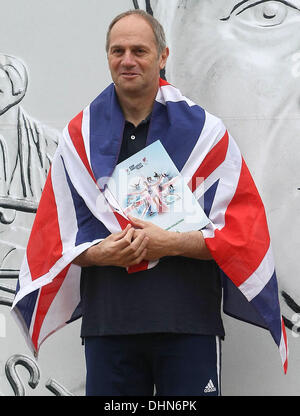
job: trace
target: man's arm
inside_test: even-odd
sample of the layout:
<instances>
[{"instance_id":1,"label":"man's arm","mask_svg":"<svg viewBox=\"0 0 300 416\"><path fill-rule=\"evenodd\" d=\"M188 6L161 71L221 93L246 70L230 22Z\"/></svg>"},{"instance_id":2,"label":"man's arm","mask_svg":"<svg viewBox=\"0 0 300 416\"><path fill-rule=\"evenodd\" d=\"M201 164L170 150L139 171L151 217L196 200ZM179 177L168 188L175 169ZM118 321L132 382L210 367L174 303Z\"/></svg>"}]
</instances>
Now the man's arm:
<instances>
[{"instance_id":1,"label":"man's arm","mask_svg":"<svg viewBox=\"0 0 300 416\"><path fill-rule=\"evenodd\" d=\"M130 216L130 220L135 227L138 228L135 232L136 238L142 231L148 238L146 260L155 260L165 256L183 256L203 260L211 260L212 258L211 254L206 245L203 235L201 231L196 231L179 233L167 231L157 226L150 222L143 221Z\"/></svg>"}]
</instances>

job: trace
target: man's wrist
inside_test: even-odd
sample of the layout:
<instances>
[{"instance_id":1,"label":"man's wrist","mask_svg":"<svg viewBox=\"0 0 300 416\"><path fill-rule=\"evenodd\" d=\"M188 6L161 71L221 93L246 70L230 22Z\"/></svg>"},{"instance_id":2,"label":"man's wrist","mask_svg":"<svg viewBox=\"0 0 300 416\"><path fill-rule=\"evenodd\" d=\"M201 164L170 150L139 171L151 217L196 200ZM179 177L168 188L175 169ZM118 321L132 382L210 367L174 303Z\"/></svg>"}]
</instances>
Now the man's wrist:
<instances>
[{"instance_id":1,"label":"man's wrist","mask_svg":"<svg viewBox=\"0 0 300 416\"><path fill-rule=\"evenodd\" d=\"M213 259L206 245L203 235L201 231L193 231L191 232L185 232L181 233L175 232L170 232L169 238L168 251L167 255L172 256L181 256L199 259L206 260Z\"/></svg>"},{"instance_id":2,"label":"man's wrist","mask_svg":"<svg viewBox=\"0 0 300 416\"><path fill-rule=\"evenodd\" d=\"M101 266L100 261L101 256L100 253L101 248L99 248L99 244L90 247L78 256L73 262L74 263L82 267Z\"/></svg>"},{"instance_id":3,"label":"man's wrist","mask_svg":"<svg viewBox=\"0 0 300 416\"><path fill-rule=\"evenodd\" d=\"M167 256L178 256L182 255L182 246L183 234L179 232L176 232L168 231L168 245Z\"/></svg>"}]
</instances>

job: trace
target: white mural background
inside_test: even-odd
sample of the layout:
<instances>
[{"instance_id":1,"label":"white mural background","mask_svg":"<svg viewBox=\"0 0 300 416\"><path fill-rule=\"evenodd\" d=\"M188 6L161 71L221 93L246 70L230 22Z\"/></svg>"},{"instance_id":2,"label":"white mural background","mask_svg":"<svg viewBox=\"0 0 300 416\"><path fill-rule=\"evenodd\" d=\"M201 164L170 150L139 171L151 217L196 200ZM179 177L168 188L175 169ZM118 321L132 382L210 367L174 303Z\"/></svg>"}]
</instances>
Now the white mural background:
<instances>
[{"instance_id":1,"label":"white mural background","mask_svg":"<svg viewBox=\"0 0 300 416\"><path fill-rule=\"evenodd\" d=\"M226 336L223 346L222 395L298 395L300 391L300 342L298 331L298 316L300 301L299 266L298 262L300 221L299 127L300 121L300 37L298 27L300 20L300 1L176 0L156 0L146 1L112 0L108 2L96 0L25 0L0 1L3 18L0 27L2 46L0 53L0 339L0 394L52 395L63 394L84 395L85 366L83 349L80 339L80 320L54 334L43 344L37 363L31 354L9 312L18 270L50 158L64 125L99 93L110 81L104 47L104 40L108 24L115 15L134 6L151 10L165 26L171 54L166 73L168 81L178 87L190 98L223 120L240 147L266 205L281 290L288 294L289 298L281 296L283 312L292 329L288 331L290 350L290 367L287 376L283 375L278 351L267 331L240 322L224 316ZM31 374L32 382L28 385Z\"/></svg>"}]
</instances>

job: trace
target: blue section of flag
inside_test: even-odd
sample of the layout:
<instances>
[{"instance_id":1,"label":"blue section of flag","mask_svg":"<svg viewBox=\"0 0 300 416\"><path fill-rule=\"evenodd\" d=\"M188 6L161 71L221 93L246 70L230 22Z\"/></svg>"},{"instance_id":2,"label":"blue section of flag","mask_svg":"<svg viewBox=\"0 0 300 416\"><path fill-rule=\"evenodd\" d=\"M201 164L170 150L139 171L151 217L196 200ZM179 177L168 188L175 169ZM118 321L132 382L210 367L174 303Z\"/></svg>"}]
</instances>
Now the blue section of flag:
<instances>
[{"instance_id":1,"label":"blue section of flag","mask_svg":"<svg viewBox=\"0 0 300 416\"><path fill-rule=\"evenodd\" d=\"M98 220L91 212L87 207L82 197L78 194L71 181L67 171L65 171L67 180L71 193L74 205L77 221L78 227L78 231L76 237L76 241L75 245L77 246L86 242L95 240L107 237L110 233L103 223Z\"/></svg>"},{"instance_id":2,"label":"blue section of flag","mask_svg":"<svg viewBox=\"0 0 300 416\"><path fill-rule=\"evenodd\" d=\"M35 290L27 295L19 301L16 308L18 309L19 313L22 317L23 318L23 322L29 330L31 323L33 314L36 304L38 298L39 290Z\"/></svg>"},{"instance_id":3,"label":"blue section of flag","mask_svg":"<svg viewBox=\"0 0 300 416\"><path fill-rule=\"evenodd\" d=\"M179 171L181 171L183 167L195 146L201 134L205 121L205 112L201 107L197 106L190 107L186 102L167 102L166 106L158 102L154 105L147 143L148 145L159 139Z\"/></svg>"},{"instance_id":4,"label":"blue section of flag","mask_svg":"<svg viewBox=\"0 0 300 416\"><path fill-rule=\"evenodd\" d=\"M125 122L115 91L113 84L112 84L102 92L90 105L90 157L92 170L99 186L103 189L108 179L111 175L117 163L122 141L123 133Z\"/></svg>"},{"instance_id":5,"label":"blue section of flag","mask_svg":"<svg viewBox=\"0 0 300 416\"><path fill-rule=\"evenodd\" d=\"M205 214L209 217L212 206L215 196L218 187L219 181L218 179L205 193L204 196L204 210Z\"/></svg>"},{"instance_id":6,"label":"blue section of flag","mask_svg":"<svg viewBox=\"0 0 300 416\"><path fill-rule=\"evenodd\" d=\"M277 345L281 344L280 343L281 337L281 316L278 295L278 288L276 276L276 273L274 272L271 278L265 286L256 297L252 299L251 303L260 314L266 325L270 331Z\"/></svg>"}]
</instances>

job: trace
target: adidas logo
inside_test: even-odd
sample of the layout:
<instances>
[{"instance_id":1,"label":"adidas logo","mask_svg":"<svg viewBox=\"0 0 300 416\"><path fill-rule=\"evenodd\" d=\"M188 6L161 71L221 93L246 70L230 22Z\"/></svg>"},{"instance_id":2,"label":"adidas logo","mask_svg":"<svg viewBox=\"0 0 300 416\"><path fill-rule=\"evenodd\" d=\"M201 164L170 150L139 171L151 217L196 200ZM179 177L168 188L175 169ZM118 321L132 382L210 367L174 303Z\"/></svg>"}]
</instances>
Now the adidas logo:
<instances>
[{"instance_id":1,"label":"adidas logo","mask_svg":"<svg viewBox=\"0 0 300 416\"><path fill-rule=\"evenodd\" d=\"M215 392L216 390L216 389L211 379L210 379L204 390L204 393L208 393Z\"/></svg>"}]
</instances>

